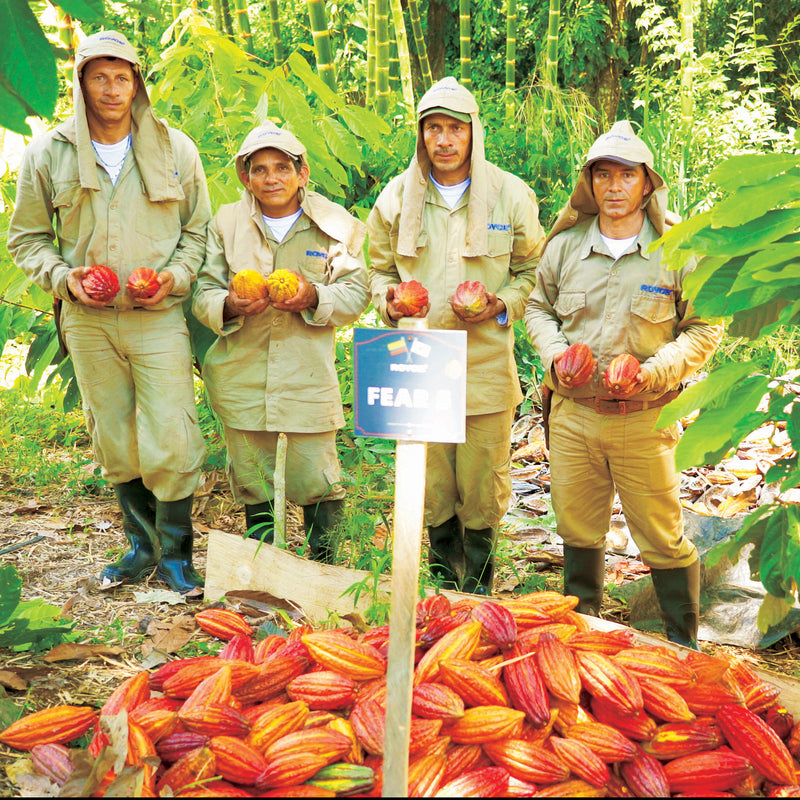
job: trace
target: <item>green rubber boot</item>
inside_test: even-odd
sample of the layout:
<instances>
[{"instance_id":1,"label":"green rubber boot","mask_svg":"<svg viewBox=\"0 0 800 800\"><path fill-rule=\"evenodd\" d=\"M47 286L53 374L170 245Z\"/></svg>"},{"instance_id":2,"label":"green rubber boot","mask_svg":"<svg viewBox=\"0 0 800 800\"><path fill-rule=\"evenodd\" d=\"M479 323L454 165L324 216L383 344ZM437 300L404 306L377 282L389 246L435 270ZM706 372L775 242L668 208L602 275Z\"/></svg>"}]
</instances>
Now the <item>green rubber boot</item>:
<instances>
[{"instance_id":1,"label":"green rubber boot","mask_svg":"<svg viewBox=\"0 0 800 800\"><path fill-rule=\"evenodd\" d=\"M274 539L274 530L275 524L273 506L271 502L256 504L245 504L246 534L246 539L251 537L272 545Z\"/></svg>"},{"instance_id":2,"label":"green rubber boot","mask_svg":"<svg viewBox=\"0 0 800 800\"><path fill-rule=\"evenodd\" d=\"M605 581L605 548L579 548L571 546L565 543L563 547L564 559L564 594L576 596L580 599L576 610L581 613L599 617L603 596L603 589Z\"/></svg>"},{"instance_id":3,"label":"green rubber boot","mask_svg":"<svg viewBox=\"0 0 800 800\"><path fill-rule=\"evenodd\" d=\"M700 573L700 564L699 560L684 568L658 569L651 568L651 574L655 591L665 620L667 637L670 641L698 651L697 636L699 617Z\"/></svg>"},{"instance_id":4,"label":"green rubber boot","mask_svg":"<svg viewBox=\"0 0 800 800\"><path fill-rule=\"evenodd\" d=\"M158 577L167 583L172 590L181 594L186 594L205 585L202 576L197 572L192 563L193 535L191 516L193 501L193 494L183 499L176 501L157 501L156 512L156 527L161 547L161 555L157 570Z\"/></svg>"},{"instance_id":5,"label":"green rubber boot","mask_svg":"<svg viewBox=\"0 0 800 800\"><path fill-rule=\"evenodd\" d=\"M123 530L129 545L130 549L119 561L105 567L101 574L101 582L137 582L155 568L158 560L157 553L155 523L156 511L156 500L153 494L145 487L140 477L129 482L115 485L114 489L123 517Z\"/></svg>"},{"instance_id":6,"label":"green rubber boot","mask_svg":"<svg viewBox=\"0 0 800 800\"><path fill-rule=\"evenodd\" d=\"M333 563L334 549L332 538L332 531L341 520L345 500L334 500L303 506L304 527L306 534L310 559L323 563L329 564Z\"/></svg>"},{"instance_id":7,"label":"green rubber boot","mask_svg":"<svg viewBox=\"0 0 800 800\"><path fill-rule=\"evenodd\" d=\"M430 544L428 554L429 565L432 576L440 582L441 588L448 590L457 591L460 585L458 571L464 559L463 545L458 518L454 516L442 524L428 528L428 535Z\"/></svg>"},{"instance_id":8,"label":"green rubber boot","mask_svg":"<svg viewBox=\"0 0 800 800\"><path fill-rule=\"evenodd\" d=\"M475 529L465 528L463 545L465 564L464 577L462 583L462 591L470 593L488 596L492 594L494 574L494 559L493 554L495 535L493 528Z\"/></svg>"}]
</instances>

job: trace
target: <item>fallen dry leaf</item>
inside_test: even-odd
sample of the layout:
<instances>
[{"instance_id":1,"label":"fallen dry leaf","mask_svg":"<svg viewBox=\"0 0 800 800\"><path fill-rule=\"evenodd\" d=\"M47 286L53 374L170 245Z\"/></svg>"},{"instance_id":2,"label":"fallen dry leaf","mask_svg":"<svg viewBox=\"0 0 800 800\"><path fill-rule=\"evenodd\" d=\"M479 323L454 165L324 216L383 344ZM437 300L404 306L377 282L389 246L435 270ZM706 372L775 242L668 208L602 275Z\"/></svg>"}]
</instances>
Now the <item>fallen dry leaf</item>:
<instances>
[{"instance_id":1,"label":"fallen dry leaf","mask_svg":"<svg viewBox=\"0 0 800 800\"><path fill-rule=\"evenodd\" d=\"M69 660L81 660L89 658L104 656L116 656L125 652L125 648L98 644L87 644L63 643L58 645L48 652L44 657L44 661L50 663Z\"/></svg>"},{"instance_id":2,"label":"fallen dry leaf","mask_svg":"<svg viewBox=\"0 0 800 800\"><path fill-rule=\"evenodd\" d=\"M147 633L150 638L143 643L142 652L146 656L154 649L167 653L175 653L190 640L197 627L194 617L190 615L181 615L169 620L154 620L147 626Z\"/></svg>"},{"instance_id":3,"label":"fallen dry leaf","mask_svg":"<svg viewBox=\"0 0 800 800\"><path fill-rule=\"evenodd\" d=\"M20 691L27 689L27 680L14 670L2 669L4 670L0 670L0 685L13 690Z\"/></svg>"}]
</instances>

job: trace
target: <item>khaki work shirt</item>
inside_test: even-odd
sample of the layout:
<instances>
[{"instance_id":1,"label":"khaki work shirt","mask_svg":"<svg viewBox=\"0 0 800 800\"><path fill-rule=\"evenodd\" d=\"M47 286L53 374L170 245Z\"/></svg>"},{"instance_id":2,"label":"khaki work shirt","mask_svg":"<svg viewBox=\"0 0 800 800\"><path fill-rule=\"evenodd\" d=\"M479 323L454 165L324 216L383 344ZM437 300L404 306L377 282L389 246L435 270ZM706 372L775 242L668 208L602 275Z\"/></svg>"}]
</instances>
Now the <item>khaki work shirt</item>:
<instances>
[{"instance_id":1,"label":"khaki work shirt","mask_svg":"<svg viewBox=\"0 0 800 800\"><path fill-rule=\"evenodd\" d=\"M239 429L305 433L318 433L343 427L344 418L335 364L335 327L355 322L369 302L366 268L360 251L364 236L363 226L351 217L352 225L362 228L359 236L347 240L358 249L354 255L345 245L325 233L304 212L280 244L263 222L260 208L248 191L238 203L222 206L210 225L206 261L200 273L192 307L197 318L218 335L205 357L202 374L215 410L227 426ZM297 313L269 308L257 315L223 320L223 309L232 275L243 269L254 269L265 275L280 267L298 272L316 287L319 299L317 308ZM330 203L337 215L345 211ZM326 203L318 195L315 203Z\"/></svg>"},{"instance_id":2,"label":"khaki work shirt","mask_svg":"<svg viewBox=\"0 0 800 800\"><path fill-rule=\"evenodd\" d=\"M619 259L614 259L600 235L596 215L555 236L548 244L540 262L536 287L531 295L525 317L529 336L543 363L548 385L563 395L578 397L611 397L602 382L602 373L614 357L624 352L634 355L650 372L650 382L643 392L636 395L636 400L651 400L678 388L683 380L698 370L713 353L722 336L722 326L711 325L694 314L682 291L684 277L693 267L678 271L668 270L661 262L662 249L647 253L648 248L658 237L650 221L646 218L638 238ZM581 341L590 348L598 366L597 372L590 383L576 389L569 389L557 383L552 370L553 359L570 345Z\"/></svg>"},{"instance_id":3,"label":"khaki work shirt","mask_svg":"<svg viewBox=\"0 0 800 800\"><path fill-rule=\"evenodd\" d=\"M182 132L168 129L183 195L182 200L151 202L145 191L133 151L129 150L115 186L98 160L99 191L82 188L79 181L74 117L33 140L25 152L17 184L16 207L8 229L8 247L15 262L33 282L63 301L75 302L67 288L67 275L72 268L102 263L116 271L121 288L112 305L117 311L133 308L133 301L124 288L131 271L139 267L172 271L175 281L171 294L160 303L145 310L162 310L180 303L187 295L204 258L206 230L210 214L210 204L202 165L195 145Z\"/></svg>"},{"instance_id":4,"label":"khaki work shirt","mask_svg":"<svg viewBox=\"0 0 800 800\"><path fill-rule=\"evenodd\" d=\"M513 351L514 339L512 323L523 316L526 301L535 283L536 265L546 238L538 219L538 208L534 194L522 180L487 163L501 182L498 198L487 219L488 254L468 258L462 254L466 240L469 188L451 211L432 182L428 181L416 258L397 255L397 243L405 173L393 179L381 193L368 219L371 287L374 305L387 325L397 326L386 313L386 288L414 278L427 288L431 307L428 317L430 328L467 330L467 415L495 413L516 406L522 399ZM493 319L477 324L463 323L454 313L448 301L461 282L478 280L505 303L509 320L503 326Z\"/></svg>"}]
</instances>

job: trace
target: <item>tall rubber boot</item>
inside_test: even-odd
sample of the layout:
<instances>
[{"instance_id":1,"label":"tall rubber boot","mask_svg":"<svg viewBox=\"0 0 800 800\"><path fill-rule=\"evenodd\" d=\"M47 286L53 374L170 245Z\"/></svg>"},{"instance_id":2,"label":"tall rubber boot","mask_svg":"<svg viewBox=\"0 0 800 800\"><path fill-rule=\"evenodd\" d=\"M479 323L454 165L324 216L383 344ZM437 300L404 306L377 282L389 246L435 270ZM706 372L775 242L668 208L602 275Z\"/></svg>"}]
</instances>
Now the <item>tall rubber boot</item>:
<instances>
[{"instance_id":1,"label":"tall rubber boot","mask_svg":"<svg viewBox=\"0 0 800 800\"><path fill-rule=\"evenodd\" d=\"M698 650L697 637L699 618L700 574L700 564L699 560L684 568L658 569L651 568L651 574L655 591L665 620L667 637L670 641L693 649Z\"/></svg>"},{"instance_id":2,"label":"tall rubber boot","mask_svg":"<svg viewBox=\"0 0 800 800\"><path fill-rule=\"evenodd\" d=\"M563 545L564 561L564 594L577 596L579 600L576 610L581 613L599 617L603 596L603 589L605 581L605 548L579 548L565 544Z\"/></svg>"},{"instance_id":3,"label":"tall rubber boot","mask_svg":"<svg viewBox=\"0 0 800 800\"><path fill-rule=\"evenodd\" d=\"M123 530L131 550L115 563L105 567L101 574L101 582L138 581L155 568L157 561L157 553L155 523L155 513L156 500L153 494L145 487L140 477L131 481L113 486L123 517Z\"/></svg>"},{"instance_id":4,"label":"tall rubber boot","mask_svg":"<svg viewBox=\"0 0 800 800\"><path fill-rule=\"evenodd\" d=\"M464 577L462 583L462 591L482 595L492 595L494 572L493 550L495 537L493 528L475 529L465 528L463 545L465 562Z\"/></svg>"},{"instance_id":5,"label":"tall rubber boot","mask_svg":"<svg viewBox=\"0 0 800 800\"><path fill-rule=\"evenodd\" d=\"M303 506L304 527L306 534L310 559L327 564L333 563L334 549L331 539L332 530L340 522L345 501L340 499Z\"/></svg>"},{"instance_id":6,"label":"tall rubber boot","mask_svg":"<svg viewBox=\"0 0 800 800\"><path fill-rule=\"evenodd\" d=\"M156 527L161 547L161 557L158 564L157 576L167 583L172 590L181 594L186 594L204 585L203 577L195 570L192 561L193 539L191 516L193 494L183 499L176 501L157 501L156 512Z\"/></svg>"},{"instance_id":7,"label":"tall rubber boot","mask_svg":"<svg viewBox=\"0 0 800 800\"><path fill-rule=\"evenodd\" d=\"M246 534L245 538L251 537L267 543L272 544L274 540L274 531L275 523L273 506L271 502L256 504L245 504Z\"/></svg>"},{"instance_id":8,"label":"tall rubber boot","mask_svg":"<svg viewBox=\"0 0 800 800\"><path fill-rule=\"evenodd\" d=\"M463 545L458 518L454 516L440 525L428 527L428 533L430 545L428 553L429 566L432 576L439 581L443 589L455 591L459 590L460 584L458 573L464 559Z\"/></svg>"}]
</instances>

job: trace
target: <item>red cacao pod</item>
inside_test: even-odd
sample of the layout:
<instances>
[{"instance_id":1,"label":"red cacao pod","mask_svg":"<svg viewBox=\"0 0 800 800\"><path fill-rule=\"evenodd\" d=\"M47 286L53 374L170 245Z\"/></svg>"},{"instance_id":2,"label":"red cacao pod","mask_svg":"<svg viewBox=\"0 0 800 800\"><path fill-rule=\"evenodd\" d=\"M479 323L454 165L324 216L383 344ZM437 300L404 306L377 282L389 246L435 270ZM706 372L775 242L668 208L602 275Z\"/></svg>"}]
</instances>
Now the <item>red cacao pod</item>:
<instances>
[{"instance_id":1,"label":"red cacao pod","mask_svg":"<svg viewBox=\"0 0 800 800\"><path fill-rule=\"evenodd\" d=\"M629 353L622 353L614 358L609 364L606 370L603 374L604 383L613 394L623 394L629 391L633 387L635 379L640 370L640 364L639 360Z\"/></svg>"},{"instance_id":2,"label":"red cacao pod","mask_svg":"<svg viewBox=\"0 0 800 800\"><path fill-rule=\"evenodd\" d=\"M160 285L158 278L158 274L152 269L148 267L142 267L137 269L133 270L128 279L126 288L133 297L139 299L152 297L158 292Z\"/></svg>"},{"instance_id":3,"label":"red cacao pod","mask_svg":"<svg viewBox=\"0 0 800 800\"><path fill-rule=\"evenodd\" d=\"M118 278L115 272L105 265L94 265L89 268L89 272L82 278L82 286L87 295L95 300L106 303L113 299L119 291L120 287Z\"/></svg>"},{"instance_id":4,"label":"red cacao pod","mask_svg":"<svg viewBox=\"0 0 800 800\"><path fill-rule=\"evenodd\" d=\"M596 365L590 349L587 345L579 342L569 346L557 362L557 372L559 382L568 388L578 388L588 383L594 374Z\"/></svg>"},{"instance_id":5,"label":"red cacao pod","mask_svg":"<svg viewBox=\"0 0 800 800\"><path fill-rule=\"evenodd\" d=\"M478 281L465 281L459 285L451 299L451 304L455 312L461 317L465 319L471 319L480 315L488 307L488 299L486 293L486 289L482 283Z\"/></svg>"},{"instance_id":6,"label":"red cacao pod","mask_svg":"<svg viewBox=\"0 0 800 800\"><path fill-rule=\"evenodd\" d=\"M416 314L428 304L429 299L427 290L422 284L415 280L402 281L394 290L393 302L397 310L401 312L404 316L412 316Z\"/></svg>"}]
</instances>

